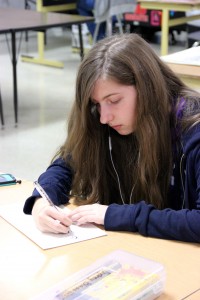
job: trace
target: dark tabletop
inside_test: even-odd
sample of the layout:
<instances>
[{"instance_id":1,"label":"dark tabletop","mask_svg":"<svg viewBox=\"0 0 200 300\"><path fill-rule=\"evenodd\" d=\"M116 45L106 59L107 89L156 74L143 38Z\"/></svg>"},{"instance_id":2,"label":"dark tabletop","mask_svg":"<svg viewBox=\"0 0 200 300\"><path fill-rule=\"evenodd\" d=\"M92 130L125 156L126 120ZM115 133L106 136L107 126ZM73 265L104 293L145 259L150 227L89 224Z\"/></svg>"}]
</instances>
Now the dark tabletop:
<instances>
[{"instance_id":1,"label":"dark tabletop","mask_svg":"<svg viewBox=\"0 0 200 300\"><path fill-rule=\"evenodd\" d=\"M53 27L65 25L78 24L83 23L87 21L93 21L95 18L83 16L70 14L58 13L43 13L31 10L20 9L8 8L0 8L0 33L12 31L19 31L35 29L45 29Z\"/></svg>"}]
</instances>

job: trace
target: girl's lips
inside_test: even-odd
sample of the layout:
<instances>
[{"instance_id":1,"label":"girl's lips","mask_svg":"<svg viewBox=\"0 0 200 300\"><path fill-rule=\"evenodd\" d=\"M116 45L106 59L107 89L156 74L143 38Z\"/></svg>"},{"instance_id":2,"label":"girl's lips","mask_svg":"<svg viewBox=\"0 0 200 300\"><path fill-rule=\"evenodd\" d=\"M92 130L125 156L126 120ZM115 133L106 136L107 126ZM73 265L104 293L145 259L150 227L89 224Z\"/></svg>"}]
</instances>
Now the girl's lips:
<instances>
[{"instance_id":1,"label":"girl's lips","mask_svg":"<svg viewBox=\"0 0 200 300\"><path fill-rule=\"evenodd\" d=\"M117 126L113 126L111 127L115 130L119 130L121 127L121 125L115 125Z\"/></svg>"}]
</instances>

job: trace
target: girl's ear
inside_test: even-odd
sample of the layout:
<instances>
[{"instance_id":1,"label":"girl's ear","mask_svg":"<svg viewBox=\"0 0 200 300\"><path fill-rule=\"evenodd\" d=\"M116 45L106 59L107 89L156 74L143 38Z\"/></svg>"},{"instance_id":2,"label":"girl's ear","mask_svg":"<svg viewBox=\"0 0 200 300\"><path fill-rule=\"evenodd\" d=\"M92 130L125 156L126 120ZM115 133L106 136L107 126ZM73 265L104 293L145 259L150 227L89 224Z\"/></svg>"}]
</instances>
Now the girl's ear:
<instances>
[{"instance_id":1,"label":"girl's ear","mask_svg":"<svg viewBox=\"0 0 200 300\"><path fill-rule=\"evenodd\" d=\"M95 117L97 117L98 113L97 106L94 104L92 104L91 107L91 114Z\"/></svg>"}]
</instances>

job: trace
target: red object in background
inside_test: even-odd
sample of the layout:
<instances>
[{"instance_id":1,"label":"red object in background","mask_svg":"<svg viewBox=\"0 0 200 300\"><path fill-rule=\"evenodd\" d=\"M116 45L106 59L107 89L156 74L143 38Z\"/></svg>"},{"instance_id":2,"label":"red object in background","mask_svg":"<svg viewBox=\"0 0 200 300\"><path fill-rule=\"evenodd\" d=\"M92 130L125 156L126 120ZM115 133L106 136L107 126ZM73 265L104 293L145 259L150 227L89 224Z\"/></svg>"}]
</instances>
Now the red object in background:
<instances>
[{"instance_id":1,"label":"red object in background","mask_svg":"<svg viewBox=\"0 0 200 300\"><path fill-rule=\"evenodd\" d=\"M161 22L162 12L157 10L151 10L150 15L150 25L153 26L161 26Z\"/></svg>"},{"instance_id":2,"label":"red object in background","mask_svg":"<svg viewBox=\"0 0 200 300\"><path fill-rule=\"evenodd\" d=\"M136 8L134 12L136 14L146 14L147 13L147 9L141 8L140 4L138 4L137 3Z\"/></svg>"},{"instance_id":3,"label":"red object in background","mask_svg":"<svg viewBox=\"0 0 200 300\"><path fill-rule=\"evenodd\" d=\"M124 17L126 21L133 21L139 22L144 24L149 25L153 27L155 26L159 27L161 26L161 22L162 12L158 10L149 10L142 8L141 8L140 4L137 4L135 11L132 13L125 13Z\"/></svg>"},{"instance_id":4,"label":"red object in background","mask_svg":"<svg viewBox=\"0 0 200 300\"><path fill-rule=\"evenodd\" d=\"M136 7L135 11L132 13L125 13L124 18L127 21L134 21L146 23L149 23L149 17L147 13L147 10L140 7L140 4L137 4Z\"/></svg>"}]
</instances>

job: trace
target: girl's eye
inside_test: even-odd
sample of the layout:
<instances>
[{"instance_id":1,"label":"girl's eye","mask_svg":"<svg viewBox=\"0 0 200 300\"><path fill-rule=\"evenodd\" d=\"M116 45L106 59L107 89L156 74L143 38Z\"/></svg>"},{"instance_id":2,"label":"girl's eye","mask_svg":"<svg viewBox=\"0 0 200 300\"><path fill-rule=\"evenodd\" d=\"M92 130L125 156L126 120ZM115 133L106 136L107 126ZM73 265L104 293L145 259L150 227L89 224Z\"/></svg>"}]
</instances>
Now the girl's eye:
<instances>
[{"instance_id":1,"label":"girl's eye","mask_svg":"<svg viewBox=\"0 0 200 300\"><path fill-rule=\"evenodd\" d=\"M118 100L111 100L110 103L112 104L116 104L120 102L120 99L116 99Z\"/></svg>"}]
</instances>

